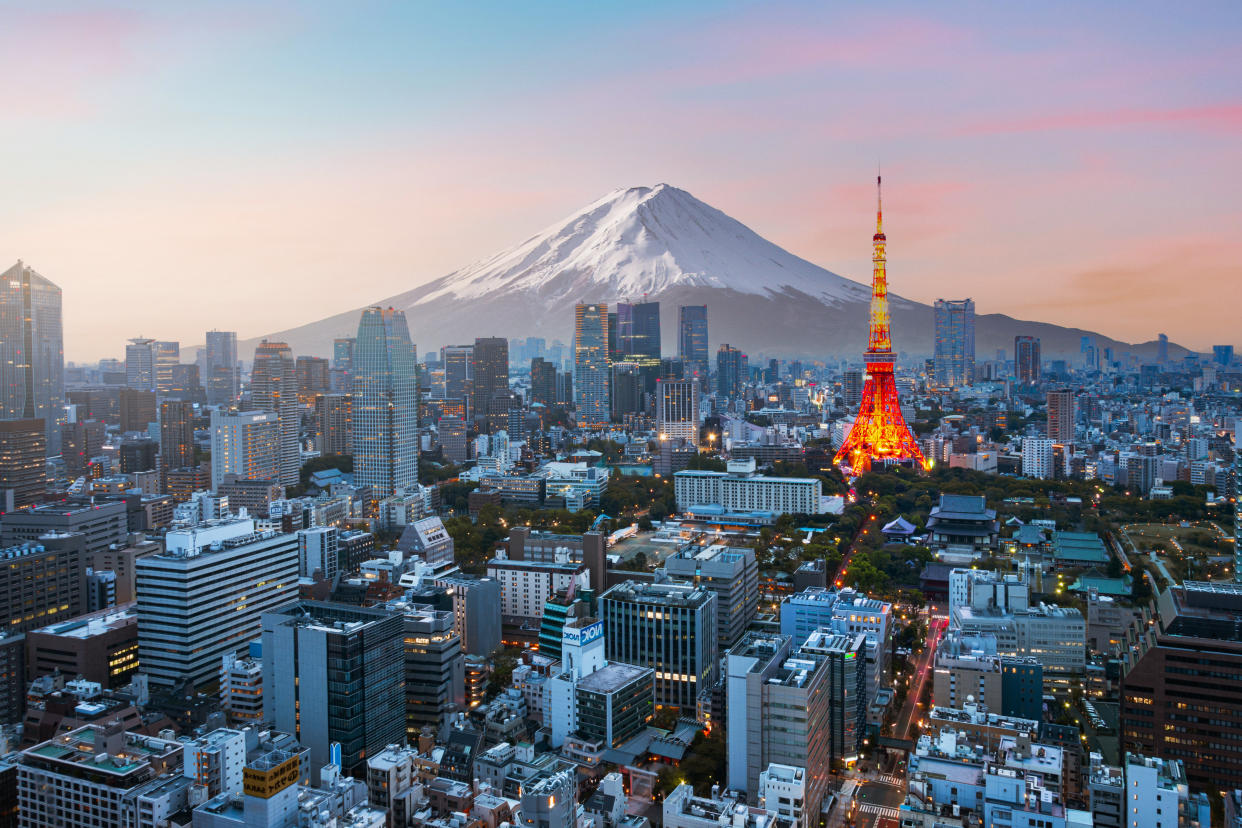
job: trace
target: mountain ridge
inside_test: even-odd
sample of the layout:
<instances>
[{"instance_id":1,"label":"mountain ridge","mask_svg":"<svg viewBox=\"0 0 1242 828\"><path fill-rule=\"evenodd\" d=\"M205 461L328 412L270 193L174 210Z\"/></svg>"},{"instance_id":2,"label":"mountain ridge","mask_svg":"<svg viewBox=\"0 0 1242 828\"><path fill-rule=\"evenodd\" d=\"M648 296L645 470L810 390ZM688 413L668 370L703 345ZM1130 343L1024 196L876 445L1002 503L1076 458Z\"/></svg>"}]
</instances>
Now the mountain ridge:
<instances>
[{"instance_id":1,"label":"mountain ridge","mask_svg":"<svg viewBox=\"0 0 1242 828\"><path fill-rule=\"evenodd\" d=\"M870 286L829 271L781 248L737 220L676 187L663 183L648 187L619 188L513 246L419 286L368 305L392 306L406 312L414 342L425 351L490 335L571 340L574 303L581 301L660 301L666 353L676 351L676 304L708 304L710 348L726 342L758 354L795 357L860 359L865 346ZM1098 346L1144 354L1155 351L1154 343L1131 345L1081 329L1021 320L1001 314L976 315L976 355L987 360L998 347L1010 352L1015 334L1040 335L1045 359L1076 357L1080 336L1094 336ZM361 307L263 337L288 342L298 354L329 355L333 337L353 334ZM915 354L931 353L933 320L931 306L890 294L895 348ZM239 343L239 353L249 354L260 338ZM1173 356L1183 350L1170 345Z\"/></svg>"}]
</instances>

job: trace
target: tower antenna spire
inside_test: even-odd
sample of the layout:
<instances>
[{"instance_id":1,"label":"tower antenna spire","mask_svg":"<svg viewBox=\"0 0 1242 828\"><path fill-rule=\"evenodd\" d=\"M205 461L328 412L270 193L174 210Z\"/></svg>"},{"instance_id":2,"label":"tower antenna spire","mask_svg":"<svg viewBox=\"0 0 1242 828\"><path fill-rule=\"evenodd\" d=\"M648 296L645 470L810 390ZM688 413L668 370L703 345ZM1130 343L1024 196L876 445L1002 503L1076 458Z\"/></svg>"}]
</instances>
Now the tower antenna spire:
<instances>
[{"instance_id":1,"label":"tower antenna spire","mask_svg":"<svg viewBox=\"0 0 1242 828\"><path fill-rule=\"evenodd\" d=\"M877 233L882 232L882 201L881 178L878 166L877 168Z\"/></svg>"}]
</instances>

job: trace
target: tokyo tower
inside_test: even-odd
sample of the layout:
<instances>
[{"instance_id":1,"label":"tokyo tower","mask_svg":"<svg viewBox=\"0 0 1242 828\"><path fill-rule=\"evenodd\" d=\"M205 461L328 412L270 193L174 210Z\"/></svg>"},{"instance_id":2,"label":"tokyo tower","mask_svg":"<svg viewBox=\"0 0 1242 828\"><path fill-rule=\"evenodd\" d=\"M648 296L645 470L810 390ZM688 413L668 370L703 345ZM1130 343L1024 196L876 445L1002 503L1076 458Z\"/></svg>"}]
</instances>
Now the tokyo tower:
<instances>
[{"instance_id":1,"label":"tokyo tower","mask_svg":"<svg viewBox=\"0 0 1242 828\"><path fill-rule=\"evenodd\" d=\"M873 269L868 346L865 357L867 367L860 409L849 434L833 460L848 475L857 475L869 470L874 462L898 462L912 460L925 470L931 465L924 457L901 413L894 376L895 357L891 349L890 324L886 271L886 238L882 229L881 179L877 175L877 223L873 243Z\"/></svg>"}]
</instances>

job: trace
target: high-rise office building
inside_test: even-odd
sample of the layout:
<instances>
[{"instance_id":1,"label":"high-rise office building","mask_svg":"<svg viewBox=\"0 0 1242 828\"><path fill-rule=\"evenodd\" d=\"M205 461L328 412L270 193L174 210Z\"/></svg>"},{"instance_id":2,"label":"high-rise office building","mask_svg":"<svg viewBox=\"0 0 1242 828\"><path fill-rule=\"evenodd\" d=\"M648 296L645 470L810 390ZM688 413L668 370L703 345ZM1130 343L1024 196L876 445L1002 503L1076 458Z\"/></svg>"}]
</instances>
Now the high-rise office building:
<instances>
[{"instance_id":1,"label":"high-rise office building","mask_svg":"<svg viewBox=\"0 0 1242 828\"><path fill-rule=\"evenodd\" d=\"M636 362L616 361L610 364L609 395L611 416L614 421L622 422L626 415L640 414L644 409L645 395L640 367Z\"/></svg>"},{"instance_id":2,"label":"high-rise office building","mask_svg":"<svg viewBox=\"0 0 1242 828\"><path fill-rule=\"evenodd\" d=\"M578 303L575 310L575 358L574 387L578 426L589 429L603 429L608 423L610 418L608 341L609 337L607 304L598 303L594 304Z\"/></svg>"},{"instance_id":3,"label":"high-rise office building","mask_svg":"<svg viewBox=\"0 0 1242 828\"><path fill-rule=\"evenodd\" d=\"M350 394L319 394L315 399L316 423L316 447L322 456L351 454L352 430L352 398Z\"/></svg>"},{"instance_id":4,"label":"high-rise office building","mask_svg":"<svg viewBox=\"0 0 1242 828\"><path fill-rule=\"evenodd\" d=\"M1047 437L1054 442L1063 445L1073 443L1075 435L1076 403L1075 393L1069 389L1059 389L1047 391Z\"/></svg>"},{"instance_id":5,"label":"high-rise office building","mask_svg":"<svg viewBox=\"0 0 1242 828\"><path fill-rule=\"evenodd\" d=\"M119 392L119 404L120 426L122 432L143 432L147 431L149 424L157 421L157 394L153 391L147 391L128 388L122 388Z\"/></svg>"},{"instance_id":6,"label":"high-rise office building","mask_svg":"<svg viewBox=\"0 0 1242 828\"><path fill-rule=\"evenodd\" d=\"M828 666L822 658L800 658L788 636L749 632L725 657L727 785L730 790L744 791L757 797L761 774L773 763L803 768L808 780L802 804L804 810L817 815L827 790L832 763L829 755L828 688Z\"/></svg>"},{"instance_id":7,"label":"high-rise office building","mask_svg":"<svg viewBox=\"0 0 1242 828\"><path fill-rule=\"evenodd\" d=\"M35 504L43 498L47 481L46 465L47 445L45 433L46 420L40 418L0 420L0 509L5 513Z\"/></svg>"},{"instance_id":8,"label":"high-rise office building","mask_svg":"<svg viewBox=\"0 0 1242 828\"><path fill-rule=\"evenodd\" d=\"M175 399L202 403L206 401L206 393L201 381L200 365L194 363L177 364L170 367L171 385L166 396Z\"/></svg>"},{"instance_id":9,"label":"high-rise office building","mask_svg":"<svg viewBox=\"0 0 1242 828\"><path fill-rule=\"evenodd\" d=\"M460 345L458 346L446 346L441 349L441 361L444 367L445 377L445 398L449 400L459 400L470 406L472 397L474 345ZM467 411L467 417L473 413Z\"/></svg>"},{"instance_id":10,"label":"high-rise office building","mask_svg":"<svg viewBox=\"0 0 1242 828\"><path fill-rule=\"evenodd\" d=\"M154 341L152 345L156 390L162 396L170 394L174 386L174 367L180 364L180 343L175 341Z\"/></svg>"},{"instance_id":11,"label":"high-rise office building","mask_svg":"<svg viewBox=\"0 0 1242 828\"><path fill-rule=\"evenodd\" d=\"M708 368L708 322L706 305L679 306L678 356L682 359L687 376L697 376L706 379Z\"/></svg>"},{"instance_id":12,"label":"high-rise office building","mask_svg":"<svg viewBox=\"0 0 1242 828\"><path fill-rule=\"evenodd\" d=\"M657 380L656 391L656 410L657 430L662 440L666 438L671 441L685 441L697 448L699 441L699 382L697 378L679 380Z\"/></svg>"},{"instance_id":13,"label":"high-rise office building","mask_svg":"<svg viewBox=\"0 0 1242 828\"><path fill-rule=\"evenodd\" d=\"M158 391L156 369L156 355L155 340L139 337L130 340L125 349L126 386L130 389L153 392Z\"/></svg>"},{"instance_id":14,"label":"high-rise office building","mask_svg":"<svg viewBox=\"0 0 1242 828\"><path fill-rule=\"evenodd\" d=\"M749 370L747 356L738 349L726 343L720 346L717 353L717 391L723 397L733 397L738 395L749 378Z\"/></svg>"},{"instance_id":15,"label":"high-rise office building","mask_svg":"<svg viewBox=\"0 0 1242 828\"><path fill-rule=\"evenodd\" d=\"M362 607L330 602L300 601L262 613L264 715L280 730L295 735L301 745L309 749L312 767L319 767L331 761L333 743L339 744L341 770L351 775L365 768L366 757L379 752L387 745L403 743L406 733L406 707L404 675L403 614L385 607Z\"/></svg>"},{"instance_id":16,"label":"high-rise office building","mask_svg":"<svg viewBox=\"0 0 1242 828\"><path fill-rule=\"evenodd\" d=\"M828 745L830 762L835 769L859 759L867 729L866 713L870 697L866 681L866 637L860 633L836 633L821 629L813 632L799 650L799 656L824 659L828 668Z\"/></svg>"},{"instance_id":17,"label":"high-rise office building","mask_svg":"<svg viewBox=\"0 0 1242 828\"><path fill-rule=\"evenodd\" d=\"M557 369L555 364L539 356L531 360L531 402L536 402L548 407L557 403Z\"/></svg>"},{"instance_id":18,"label":"high-rise office building","mask_svg":"<svg viewBox=\"0 0 1242 828\"><path fill-rule=\"evenodd\" d=\"M1163 333L1158 333L1157 359L1157 363L1162 366L1168 363L1169 358L1168 353L1168 346L1169 342L1167 334Z\"/></svg>"},{"instance_id":19,"label":"high-rise office building","mask_svg":"<svg viewBox=\"0 0 1242 828\"><path fill-rule=\"evenodd\" d=\"M158 441L143 436L128 438L122 441L119 451L121 473L131 474L156 470L159 445Z\"/></svg>"},{"instance_id":20,"label":"high-rise office building","mask_svg":"<svg viewBox=\"0 0 1242 828\"><path fill-rule=\"evenodd\" d=\"M277 414L269 411L253 411L243 412L214 410L211 416L211 462L212 468L211 481L213 489L218 489L225 476L231 474L247 480L277 480L279 476L279 455L280 423Z\"/></svg>"},{"instance_id":21,"label":"high-rise office building","mask_svg":"<svg viewBox=\"0 0 1242 828\"><path fill-rule=\"evenodd\" d=\"M1224 367L1228 367L1233 363L1234 355L1234 345L1213 345L1213 361L1218 365Z\"/></svg>"},{"instance_id":22,"label":"high-rise office building","mask_svg":"<svg viewBox=\"0 0 1242 828\"><path fill-rule=\"evenodd\" d=\"M67 475L72 479L84 475L91 460L100 454L106 438L106 428L104 423L95 419L79 419L61 426L62 443L62 458L65 465Z\"/></svg>"},{"instance_id":23,"label":"high-rise office building","mask_svg":"<svg viewBox=\"0 0 1242 828\"><path fill-rule=\"evenodd\" d=\"M708 695L715 681L718 649L716 593L705 587L686 583L654 583L631 581L615 585L599 598L599 616L604 623L608 659L655 669L654 704L696 710L701 697Z\"/></svg>"},{"instance_id":24,"label":"high-rise office building","mask_svg":"<svg viewBox=\"0 0 1242 828\"><path fill-rule=\"evenodd\" d=\"M661 354L659 302L644 302L642 303L621 303L617 305L617 319L618 323L616 348L619 353L625 356L646 356L658 358Z\"/></svg>"},{"instance_id":25,"label":"high-rise office building","mask_svg":"<svg viewBox=\"0 0 1242 828\"><path fill-rule=\"evenodd\" d=\"M278 416L280 428L278 482L284 485L297 485L300 478L301 461L300 440L300 414L297 393L296 365L290 347L285 343L264 340L256 348L250 384L251 410L275 412Z\"/></svg>"},{"instance_id":26,"label":"high-rise office building","mask_svg":"<svg viewBox=\"0 0 1242 828\"><path fill-rule=\"evenodd\" d=\"M328 389L331 393L346 394L351 393L352 389L354 352L356 341L353 337L337 337L333 343L333 356L330 363Z\"/></svg>"},{"instance_id":27,"label":"high-rise office building","mask_svg":"<svg viewBox=\"0 0 1242 828\"><path fill-rule=\"evenodd\" d=\"M309 356L298 356L295 360L297 381L297 390L300 401L311 403L317 395L330 391L330 361L324 358Z\"/></svg>"},{"instance_id":28,"label":"high-rise office building","mask_svg":"<svg viewBox=\"0 0 1242 828\"><path fill-rule=\"evenodd\" d=\"M64 422L64 365L62 332L61 289L19 260L0 277L0 369L0 419L42 419L45 424L44 431L48 454L55 455L60 453L60 424Z\"/></svg>"},{"instance_id":29,"label":"high-rise office building","mask_svg":"<svg viewBox=\"0 0 1242 828\"><path fill-rule=\"evenodd\" d=\"M402 614L404 629L405 698L406 706L405 724L407 743L416 744L423 727L429 727L436 733L440 733L453 712L464 707L464 658L460 636L454 632L454 615L452 611L436 609L429 605L399 602L390 606Z\"/></svg>"},{"instance_id":30,"label":"high-rise office building","mask_svg":"<svg viewBox=\"0 0 1242 828\"><path fill-rule=\"evenodd\" d=\"M842 373L842 401L847 411L855 411L861 406L863 383L863 372L858 370L848 370Z\"/></svg>"},{"instance_id":31,"label":"high-rise office building","mask_svg":"<svg viewBox=\"0 0 1242 828\"><path fill-rule=\"evenodd\" d=\"M178 400L167 400L161 403L159 416L160 428L160 459L161 479L166 482L167 471L174 469L188 468L195 465L194 408L192 403ZM161 491L165 490L162 484Z\"/></svg>"},{"instance_id":32,"label":"high-rise office building","mask_svg":"<svg viewBox=\"0 0 1242 828\"><path fill-rule=\"evenodd\" d=\"M934 380L939 388L958 388L972 384L974 377L975 347L975 305L972 299L958 300L937 299L934 305Z\"/></svg>"},{"instance_id":33,"label":"high-rise office building","mask_svg":"<svg viewBox=\"0 0 1242 828\"><path fill-rule=\"evenodd\" d=\"M1016 336L1014 347L1014 366L1015 376L1019 384L1034 385L1040 383L1042 370L1040 351L1040 338L1030 336Z\"/></svg>"},{"instance_id":34,"label":"high-rise office building","mask_svg":"<svg viewBox=\"0 0 1242 828\"><path fill-rule=\"evenodd\" d=\"M508 373L509 353L508 340L500 336L475 339L472 358L473 396L471 415L489 433L505 429L509 407L509 377Z\"/></svg>"},{"instance_id":35,"label":"high-rise office building","mask_svg":"<svg viewBox=\"0 0 1242 828\"><path fill-rule=\"evenodd\" d=\"M165 535L165 552L139 558L135 563L140 665L153 686L171 686L186 678L199 684L218 680L223 656L243 649L259 635L261 614L288 604L296 598L298 577L298 544L296 534L256 533L253 519L226 520L192 528L172 530Z\"/></svg>"},{"instance_id":36,"label":"high-rise office building","mask_svg":"<svg viewBox=\"0 0 1242 828\"><path fill-rule=\"evenodd\" d=\"M236 332L214 330L206 332L206 345L203 355L204 362L201 373L201 380L206 386L208 404L216 405L234 405L240 394L236 337Z\"/></svg>"},{"instance_id":37,"label":"high-rise office building","mask_svg":"<svg viewBox=\"0 0 1242 828\"><path fill-rule=\"evenodd\" d=\"M355 354L353 412L353 447L355 484L370 486L377 497L387 497L418 483L418 393L416 371L416 356L403 311L373 307L364 310L360 318Z\"/></svg>"},{"instance_id":38,"label":"high-rise office building","mask_svg":"<svg viewBox=\"0 0 1242 828\"><path fill-rule=\"evenodd\" d=\"M469 442L467 438L468 431L464 418L445 416L438 421L438 435L444 461L449 463L460 464L470 459Z\"/></svg>"}]
</instances>

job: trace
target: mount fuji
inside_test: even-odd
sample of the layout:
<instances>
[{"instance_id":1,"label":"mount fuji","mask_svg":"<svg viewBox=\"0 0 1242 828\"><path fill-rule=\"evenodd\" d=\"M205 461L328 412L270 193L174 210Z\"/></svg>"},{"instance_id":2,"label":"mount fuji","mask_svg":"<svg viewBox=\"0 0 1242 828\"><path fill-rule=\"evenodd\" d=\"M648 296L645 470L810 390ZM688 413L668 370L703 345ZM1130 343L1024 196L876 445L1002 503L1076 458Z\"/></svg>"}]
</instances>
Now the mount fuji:
<instances>
[{"instance_id":1,"label":"mount fuji","mask_svg":"<svg viewBox=\"0 0 1242 828\"><path fill-rule=\"evenodd\" d=\"M401 294L370 303L405 310L413 340L424 354L443 345L469 343L477 336L541 337L572 342L573 307L577 302L660 301L664 353L676 353L677 305L707 304L711 350L724 341L755 354L790 357L860 359L866 340L870 286L841 276L787 252L729 216L675 186L620 188L514 247ZM1155 343L1131 346L1082 330L1017 320L996 313L976 316L976 353L984 360L999 347L1011 352L1015 334L1041 336L1044 358L1077 356L1080 336L1094 335L1098 346L1154 354ZM890 295L894 348L918 354L931 352L933 321L931 306ZM299 327L270 334L265 338L288 342L298 354L329 354L333 337L351 335L356 330L359 308ZM249 354L253 341L239 344L239 354Z\"/></svg>"}]
</instances>

